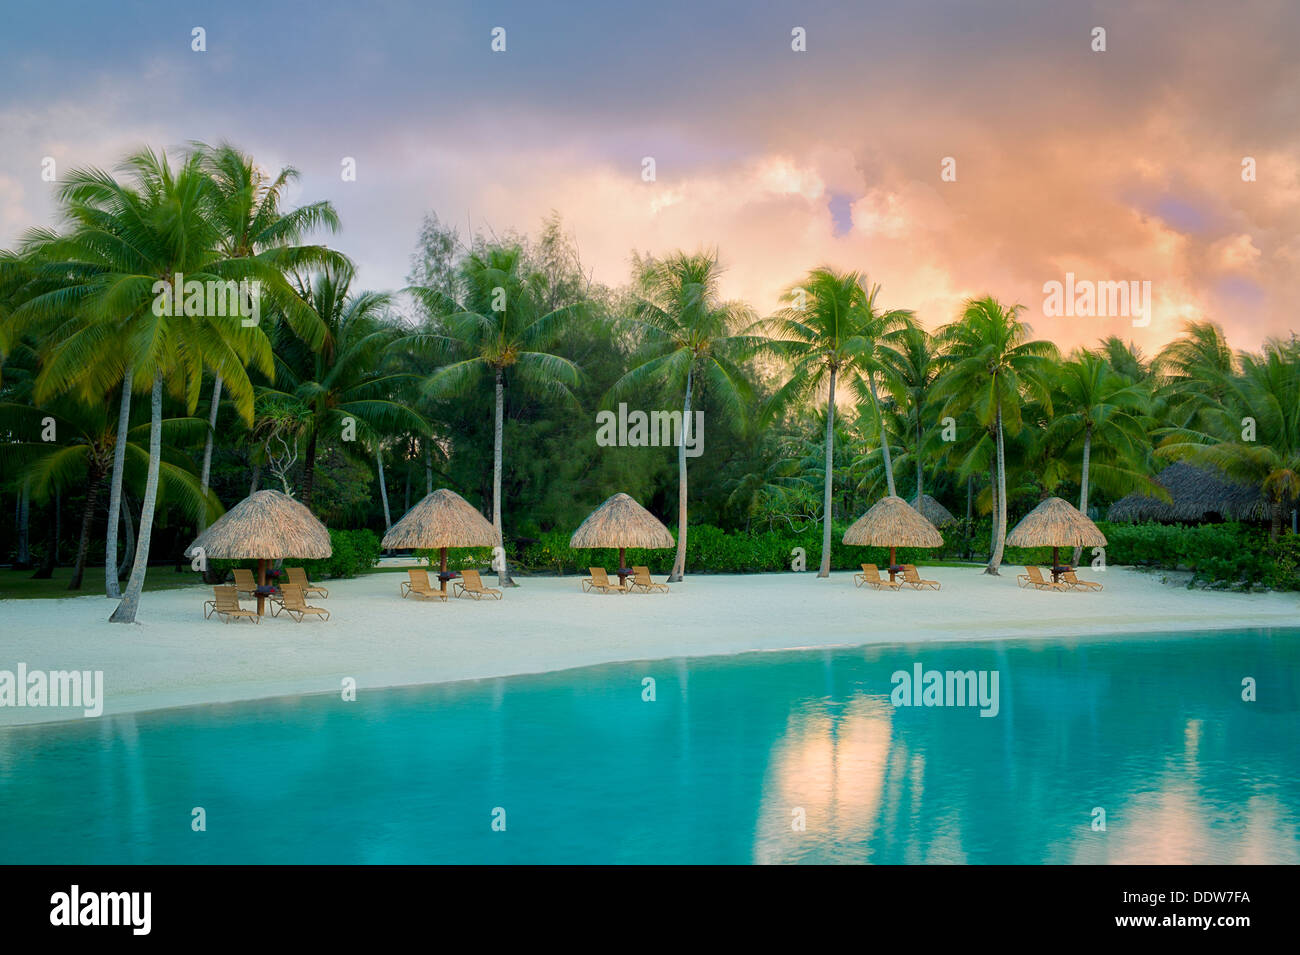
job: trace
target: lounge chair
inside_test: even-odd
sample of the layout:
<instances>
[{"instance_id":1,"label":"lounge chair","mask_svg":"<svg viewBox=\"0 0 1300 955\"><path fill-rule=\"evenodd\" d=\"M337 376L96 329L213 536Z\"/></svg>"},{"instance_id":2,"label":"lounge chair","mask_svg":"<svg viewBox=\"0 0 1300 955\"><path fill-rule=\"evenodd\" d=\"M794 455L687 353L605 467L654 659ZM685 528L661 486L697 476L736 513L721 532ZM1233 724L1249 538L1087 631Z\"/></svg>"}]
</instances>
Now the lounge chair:
<instances>
[{"instance_id":1,"label":"lounge chair","mask_svg":"<svg viewBox=\"0 0 1300 955\"><path fill-rule=\"evenodd\" d=\"M669 584L653 582L648 567L644 566L633 566L633 577L630 583L631 589L638 592L650 593L659 592L669 592Z\"/></svg>"},{"instance_id":2,"label":"lounge chair","mask_svg":"<svg viewBox=\"0 0 1300 955\"><path fill-rule=\"evenodd\" d=\"M309 597L313 595L318 595L324 598L328 598L329 594L326 588L310 584L304 569L300 567L288 567L287 571L289 583L302 589L304 596Z\"/></svg>"},{"instance_id":3,"label":"lounge chair","mask_svg":"<svg viewBox=\"0 0 1300 955\"><path fill-rule=\"evenodd\" d=\"M401 582L399 589L403 598L414 596L425 599L447 600L447 594L437 587L433 587L429 579L427 571L422 569L408 569L408 581Z\"/></svg>"},{"instance_id":4,"label":"lounge chair","mask_svg":"<svg viewBox=\"0 0 1300 955\"><path fill-rule=\"evenodd\" d=\"M625 593L630 592L630 588L624 586L620 583L614 583L610 581L606 572L603 568L589 567L590 577L582 580L582 588L585 593L595 589L602 593Z\"/></svg>"},{"instance_id":5,"label":"lounge chair","mask_svg":"<svg viewBox=\"0 0 1300 955\"><path fill-rule=\"evenodd\" d=\"M1047 580L1043 577L1040 569L1036 566L1025 566L1026 574L1018 575L1017 579L1020 587L1025 588L1031 587L1040 590L1045 589L1049 590L1062 591L1069 589L1067 584Z\"/></svg>"},{"instance_id":6,"label":"lounge chair","mask_svg":"<svg viewBox=\"0 0 1300 955\"><path fill-rule=\"evenodd\" d=\"M453 582L456 597L470 596L477 600L488 597L498 600L502 599L502 592L496 589L483 587L478 570L461 570L461 578Z\"/></svg>"},{"instance_id":7,"label":"lounge chair","mask_svg":"<svg viewBox=\"0 0 1300 955\"><path fill-rule=\"evenodd\" d=\"M233 572L236 590L240 593L245 593L250 597L254 597L258 585L251 571L244 568L234 568Z\"/></svg>"},{"instance_id":8,"label":"lounge chair","mask_svg":"<svg viewBox=\"0 0 1300 955\"><path fill-rule=\"evenodd\" d=\"M876 590L887 588L896 592L903 586L902 582L884 579L880 575L876 564L863 563L862 572L854 575L855 586L859 587L866 585Z\"/></svg>"},{"instance_id":9,"label":"lounge chair","mask_svg":"<svg viewBox=\"0 0 1300 955\"><path fill-rule=\"evenodd\" d=\"M237 587L233 585L219 585L213 587L214 599L204 603L205 618L210 618L214 613L220 616L224 622L228 624L232 618L239 619L250 619L254 622L260 624L260 618L258 614L252 611L244 609L239 604Z\"/></svg>"},{"instance_id":10,"label":"lounge chair","mask_svg":"<svg viewBox=\"0 0 1300 955\"><path fill-rule=\"evenodd\" d=\"M273 602L272 615L278 615L279 610L284 610L300 624L307 614L318 616L328 621L330 615L326 609L307 605L301 588L292 584L286 584L282 588L278 599Z\"/></svg>"},{"instance_id":11,"label":"lounge chair","mask_svg":"<svg viewBox=\"0 0 1300 955\"><path fill-rule=\"evenodd\" d=\"M1078 579L1074 571L1063 571L1060 578L1072 589L1080 589L1090 591L1099 591L1103 589L1102 583Z\"/></svg>"},{"instance_id":12,"label":"lounge chair","mask_svg":"<svg viewBox=\"0 0 1300 955\"><path fill-rule=\"evenodd\" d=\"M939 590L941 586L939 582L921 578L915 565L907 564L903 564L903 570L904 574L903 583L915 589L928 589Z\"/></svg>"}]
</instances>

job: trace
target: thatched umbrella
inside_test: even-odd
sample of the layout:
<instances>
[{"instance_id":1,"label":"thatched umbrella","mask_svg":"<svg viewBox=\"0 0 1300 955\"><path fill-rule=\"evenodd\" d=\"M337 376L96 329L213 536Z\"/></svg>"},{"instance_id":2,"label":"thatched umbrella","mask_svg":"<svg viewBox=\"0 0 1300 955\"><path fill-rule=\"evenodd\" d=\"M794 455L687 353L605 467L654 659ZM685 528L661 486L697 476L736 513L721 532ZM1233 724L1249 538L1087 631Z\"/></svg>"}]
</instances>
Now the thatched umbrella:
<instances>
[{"instance_id":1,"label":"thatched umbrella","mask_svg":"<svg viewBox=\"0 0 1300 955\"><path fill-rule=\"evenodd\" d=\"M447 570L447 548L452 547L496 546L496 531L480 512L454 491L444 488L434 491L409 510L383 537L382 544L383 548L426 548L440 550L440 588L445 593L449 576Z\"/></svg>"},{"instance_id":2,"label":"thatched umbrella","mask_svg":"<svg viewBox=\"0 0 1300 955\"><path fill-rule=\"evenodd\" d=\"M955 523L956 519L947 508L933 497L927 494L922 494L919 499L915 498L910 502L912 507L920 513L937 528L944 528Z\"/></svg>"},{"instance_id":3,"label":"thatched umbrella","mask_svg":"<svg viewBox=\"0 0 1300 955\"><path fill-rule=\"evenodd\" d=\"M1052 573L1054 581L1059 579L1060 572L1071 568L1059 566L1058 553L1060 547L1090 547L1105 546L1108 540L1091 519L1066 501L1055 496L1044 500L1019 522L1006 539L1007 545L1019 547L1052 547Z\"/></svg>"},{"instance_id":4,"label":"thatched umbrella","mask_svg":"<svg viewBox=\"0 0 1300 955\"><path fill-rule=\"evenodd\" d=\"M609 498L587 518L571 537L570 546L574 548L618 548L618 575L622 584L630 571L624 565L624 554L627 547L665 549L675 547L675 540L664 524L627 494L619 492Z\"/></svg>"},{"instance_id":5,"label":"thatched umbrella","mask_svg":"<svg viewBox=\"0 0 1300 955\"><path fill-rule=\"evenodd\" d=\"M942 536L929 520L900 497L886 496L876 503L845 532L842 542L849 545L890 547L890 577L892 581L899 568L896 559L896 546L929 548L941 546L943 542Z\"/></svg>"},{"instance_id":6,"label":"thatched umbrella","mask_svg":"<svg viewBox=\"0 0 1300 955\"><path fill-rule=\"evenodd\" d=\"M266 570L268 561L286 558L321 559L331 556L332 549L327 529L304 505L281 491L266 489L254 493L230 509L201 534L186 550L186 556L201 548L206 559L257 559L258 613L262 614L265 608Z\"/></svg>"},{"instance_id":7,"label":"thatched umbrella","mask_svg":"<svg viewBox=\"0 0 1300 955\"><path fill-rule=\"evenodd\" d=\"M1212 520L1243 521L1262 521L1268 518L1268 508L1258 488L1232 482L1216 469L1200 467L1184 462L1175 462L1161 471L1154 480L1167 492L1170 499L1134 492L1121 499L1109 508L1105 519L1112 521L1151 521L1165 523L1185 522L1196 523Z\"/></svg>"}]
</instances>

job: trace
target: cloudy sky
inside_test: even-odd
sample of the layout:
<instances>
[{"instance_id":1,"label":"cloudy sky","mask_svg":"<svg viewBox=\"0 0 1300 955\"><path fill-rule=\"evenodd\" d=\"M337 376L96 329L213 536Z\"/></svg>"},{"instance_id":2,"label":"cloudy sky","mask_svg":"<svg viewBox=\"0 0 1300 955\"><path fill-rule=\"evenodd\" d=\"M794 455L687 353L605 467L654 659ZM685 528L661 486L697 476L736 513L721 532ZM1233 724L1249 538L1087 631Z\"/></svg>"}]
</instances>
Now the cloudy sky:
<instances>
[{"instance_id":1,"label":"cloudy sky","mask_svg":"<svg viewBox=\"0 0 1300 955\"><path fill-rule=\"evenodd\" d=\"M10 6L0 44L0 247L11 246L29 226L56 222L42 163L109 166L140 145L178 149L191 140L236 142L266 167L296 166L303 176L294 201L333 200L345 227L331 242L355 259L366 287L400 288L425 211L461 228L533 231L551 210L559 211L597 279L613 285L627 280L631 253L717 247L727 268L725 292L769 311L781 290L819 263L860 270L882 285L885 305L911 307L930 328L952 320L965 296L988 294L1023 305L1036 333L1069 346L1117 333L1151 350L1173 336L1187 319L1212 318L1243 348L1299 327L1300 260L1300 5L1293 0L1068 2L1064 0L789 3L662 0L647 4L510 2L196 3L156 0L85 4L50 1ZM1080 282L1149 281L1154 302L1150 325L1135 328L1132 316L1044 316L1044 285L1070 273ZM356 159L356 181L341 178L344 157ZM206 52L192 50L194 28L205 30ZM505 29L505 52L491 50L497 27ZM806 51L791 49L796 27L806 35ZM654 158L655 181L643 180L644 158ZM954 160L955 182L941 177L945 157ZM1242 179L1245 158L1253 159L1255 182ZM1095 51L1097 27L1105 29L1105 52Z\"/></svg>"}]
</instances>

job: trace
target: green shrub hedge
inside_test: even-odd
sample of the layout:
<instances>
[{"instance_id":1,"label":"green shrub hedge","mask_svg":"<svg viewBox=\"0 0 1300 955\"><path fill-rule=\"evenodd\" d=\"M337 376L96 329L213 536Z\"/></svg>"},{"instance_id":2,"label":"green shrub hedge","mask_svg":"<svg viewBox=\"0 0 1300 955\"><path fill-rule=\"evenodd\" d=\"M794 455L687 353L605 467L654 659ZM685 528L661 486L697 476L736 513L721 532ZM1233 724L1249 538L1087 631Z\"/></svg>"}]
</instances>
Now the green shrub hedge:
<instances>
[{"instance_id":1,"label":"green shrub hedge","mask_svg":"<svg viewBox=\"0 0 1300 955\"><path fill-rule=\"evenodd\" d=\"M1234 523L1210 525L1100 524L1109 541L1105 556L1110 564L1148 566L1192 571L1194 582L1221 586L1270 587L1277 589L1297 589L1296 566L1297 549L1295 536L1287 535L1274 542L1262 528Z\"/></svg>"},{"instance_id":2,"label":"green shrub hedge","mask_svg":"<svg viewBox=\"0 0 1300 955\"><path fill-rule=\"evenodd\" d=\"M376 566L381 552L380 539L375 533L367 529L345 530L331 528L328 532L333 553L330 557L316 560L287 560L288 564L303 566L310 580L353 577ZM257 561L252 559L238 560L215 560L211 562L213 571L223 579L236 567L256 570Z\"/></svg>"},{"instance_id":3,"label":"green shrub hedge","mask_svg":"<svg viewBox=\"0 0 1300 955\"><path fill-rule=\"evenodd\" d=\"M1109 541L1104 557L1108 565L1137 565L1192 571L1194 582L1223 586L1300 589L1300 536L1286 535L1272 542L1264 529L1238 524L1188 526L1099 522ZM687 567L693 573L777 572L791 569L795 548L803 548L808 568L817 568L821 553L820 527L804 531L728 532L711 525L692 525L688 536ZM513 565L523 573L573 574L598 565L612 570L617 559L614 549L571 549L567 532L544 533L538 541L511 547ZM944 530L945 546L935 549L899 548L898 561L921 565L960 558L966 553L966 540L960 524ZM854 570L862 563L888 564L887 549L856 547L840 543L847 524L833 526L831 564L833 570ZM656 575L669 572L676 551L628 549L627 564L647 565ZM1005 548L1004 565L1049 564L1051 548ZM987 517L972 526L971 541L975 559L986 559L991 525ZM1085 548L1080 562L1086 566L1096 559L1092 548ZM488 549L472 561L485 565L491 557Z\"/></svg>"},{"instance_id":4,"label":"green shrub hedge","mask_svg":"<svg viewBox=\"0 0 1300 955\"><path fill-rule=\"evenodd\" d=\"M694 573L772 572L790 570L797 548L803 548L807 567L815 569L820 563L822 535L819 528L798 532L765 531L756 533L728 532L712 525L691 525L687 540L687 567ZM591 565L613 569L618 553L612 549L573 549L568 546L569 535L564 533L544 533L538 541L516 549L512 557L523 572L565 574L586 571ZM844 545L841 541L848 524L836 524L832 532L831 567L836 570L856 570L862 562L885 566L888 562L888 549ZM646 565L655 574L668 573L674 560L675 550L647 550L632 548L625 553L628 565ZM896 555L899 562L922 564L949 556L942 549L899 548ZM951 554L955 556L959 548L954 546Z\"/></svg>"},{"instance_id":5,"label":"green shrub hedge","mask_svg":"<svg viewBox=\"0 0 1300 955\"><path fill-rule=\"evenodd\" d=\"M333 555L327 559L303 561L309 579L329 577L334 578L346 578L353 577L376 566L381 555L381 538L368 529L352 530L329 529Z\"/></svg>"}]
</instances>

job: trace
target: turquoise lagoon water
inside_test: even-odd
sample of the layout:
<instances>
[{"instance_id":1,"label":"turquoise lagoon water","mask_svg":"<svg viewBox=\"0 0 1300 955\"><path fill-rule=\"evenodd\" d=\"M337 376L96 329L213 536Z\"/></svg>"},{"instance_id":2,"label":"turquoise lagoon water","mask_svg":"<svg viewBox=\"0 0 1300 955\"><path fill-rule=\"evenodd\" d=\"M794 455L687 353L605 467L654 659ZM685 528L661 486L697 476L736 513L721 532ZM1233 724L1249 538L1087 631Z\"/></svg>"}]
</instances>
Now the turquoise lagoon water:
<instances>
[{"instance_id":1,"label":"turquoise lagoon water","mask_svg":"<svg viewBox=\"0 0 1300 955\"><path fill-rule=\"evenodd\" d=\"M356 703L325 695L170 710L0 731L0 863L768 862L995 862L1300 862L1300 630L1189 636L880 647L609 665L534 676L362 693ZM894 707L890 674L919 664L928 670L987 670L999 673L1000 713L984 719L971 707ZM1241 700L1242 678L1257 680L1257 702ZM205 809L207 832L191 831L192 808ZM642 700L646 677L655 680L655 701ZM1105 831L1093 830L1096 807L1105 810ZM504 832L492 829L496 809L504 810Z\"/></svg>"}]
</instances>

